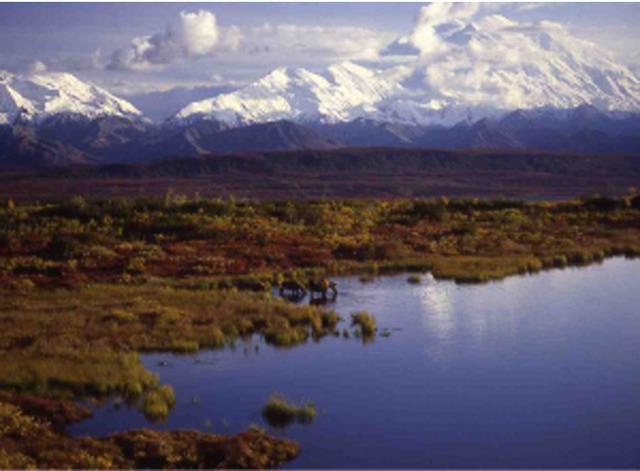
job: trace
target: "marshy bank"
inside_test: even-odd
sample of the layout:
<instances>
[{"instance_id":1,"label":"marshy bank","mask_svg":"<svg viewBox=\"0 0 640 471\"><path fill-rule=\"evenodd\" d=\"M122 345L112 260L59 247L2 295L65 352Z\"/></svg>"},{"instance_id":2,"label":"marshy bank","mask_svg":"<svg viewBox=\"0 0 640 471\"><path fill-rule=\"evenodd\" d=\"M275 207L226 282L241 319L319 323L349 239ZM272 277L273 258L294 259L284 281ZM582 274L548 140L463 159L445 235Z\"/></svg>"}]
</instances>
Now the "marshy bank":
<instances>
[{"instance_id":1,"label":"marshy bank","mask_svg":"<svg viewBox=\"0 0 640 471\"><path fill-rule=\"evenodd\" d=\"M341 320L335 312L318 307L293 305L269 294L211 290L194 290L161 285L130 286L114 285L92 285L71 291L60 289L0 297L0 322L6 326L0 333L0 341L4 360L0 366L0 385L5 389L43 394L56 398L66 398L82 396L97 397L118 394L127 399L142 397L143 408L163 408L174 399L158 383L158 379L147 371L139 361L137 352L167 351L181 353L195 352L204 348L220 348L259 334L269 344L279 347L287 347L331 334L338 335L336 325ZM152 399L146 397L150 392L154 395Z\"/></svg>"},{"instance_id":2,"label":"marshy bank","mask_svg":"<svg viewBox=\"0 0 640 471\"><path fill-rule=\"evenodd\" d=\"M640 195L617 199L598 197L555 203L530 203L512 200L436 199L281 201L263 202L194 198L168 193L164 199L129 199L87 200L76 198L67 201L15 204L10 200L0 204L0 285L19 292L42 286L78 287L97 282L139 284L158 278L222 288L261 290L286 278L325 274L340 275L428 269L437 277L465 282L481 282L553 267L582 265L616 255L637 256L640 252Z\"/></svg>"},{"instance_id":3,"label":"marshy bank","mask_svg":"<svg viewBox=\"0 0 640 471\"><path fill-rule=\"evenodd\" d=\"M135 408L151 423L162 422L174 409L176 401L172 386L164 383L141 362L139 352L164 351L187 353L206 348L222 348L259 334L270 346L287 347L334 333L339 318L335 313L316 307L294 306L267 294L211 290L198 290L148 284L144 286L116 285L91 285L70 291L62 288L14 293L0 298L0 347L2 358L0 365L0 385L6 392L0 399L0 468L129 467L269 467L279 465L297 455L299 448L295 443L271 437L256 430L236 432L235 436L225 437L199 432L151 432L146 422L139 430L101 438L67 438L64 429L69 423L87 419L90 413L86 408L79 408L70 400L82 400L99 405L111 400L119 408Z\"/></svg>"},{"instance_id":4,"label":"marshy bank","mask_svg":"<svg viewBox=\"0 0 640 471\"><path fill-rule=\"evenodd\" d=\"M67 468L94 469L122 469L141 468L162 469L229 468L261 468L276 467L293 458L299 453L299 446L291 441L271 437L258 430L251 430L232 436L222 436L190 430L180 430L164 432L142 429L113 434L103 438L87 437L69 437L59 426L62 420L74 421L78 418L54 416L57 426L52 423L51 410L65 409L68 413L74 406L63 401L48 401L47 406L24 396L11 398L0 398L0 469L63 469Z\"/></svg>"}]
</instances>

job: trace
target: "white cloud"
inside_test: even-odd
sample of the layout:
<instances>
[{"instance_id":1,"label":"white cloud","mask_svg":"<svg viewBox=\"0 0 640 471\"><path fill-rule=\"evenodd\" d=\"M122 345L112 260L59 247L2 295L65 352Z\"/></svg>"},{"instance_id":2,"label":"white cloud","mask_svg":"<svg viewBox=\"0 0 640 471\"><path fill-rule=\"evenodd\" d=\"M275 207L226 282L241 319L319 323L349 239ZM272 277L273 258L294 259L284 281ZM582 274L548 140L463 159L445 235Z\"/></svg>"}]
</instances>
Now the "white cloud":
<instances>
[{"instance_id":1,"label":"white cloud","mask_svg":"<svg viewBox=\"0 0 640 471\"><path fill-rule=\"evenodd\" d=\"M105 69L105 61L101 51L99 49L90 54L84 54L70 55L53 58L49 58L42 60L38 60L30 64L27 70L28 73L59 72L97 71Z\"/></svg>"},{"instance_id":2,"label":"white cloud","mask_svg":"<svg viewBox=\"0 0 640 471\"><path fill-rule=\"evenodd\" d=\"M481 3L464 3L434 2L429 5L422 7L413 32L410 37L412 43L420 52L424 56L444 52L446 46L442 41L436 27L456 20L463 21L467 21L471 19L481 10Z\"/></svg>"},{"instance_id":3,"label":"white cloud","mask_svg":"<svg viewBox=\"0 0 640 471\"><path fill-rule=\"evenodd\" d=\"M590 42L576 38L562 25L553 21L519 22L500 14L515 10L513 6L504 7L488 4L468 4L434 3L422 8L413 31L409 36L410 43L420 52L415 66L423 88L434 91L440 99L453 103L459 102L474 106L488 106L502 108L532 107L555 101L562 106L570 107L589 93L606 97L611 87L607 78L599 77L594 70L612 70L612 74L627 74L623 69L613 71L609 55ZM574 96L573 101L567 100L566 96Z\"/></svg>"},{"instance_id":4,"label":"white cloud","mask_svg":"<svg viewBox=\"0 0 640 471\"><path fill-rule=\"evenodd\" d=\"M393 34L360 27L310 26L287 24L272 25L268 23L243 30L236 26L223 28L218 25L216 16L212 12L201 10L196 13L182 12L176 23L168 26L164 32L152 35L133 38L129 46L115 51L107 62L107 68L126 70L160 70L181 60L216 56L232 62L247 63L260 57L261 61L334 61L346 59L377 59L381 49L393 39Z\"/></svg>"},{"instance_id":5,"label":"white cloud","mask_svg":"<svg viewBox=\"0 0 640 471\"><path fill-rule=\"evenodd\" d=\"M266 23L248 30L244 45L240 50L252 55L267 54L281 57L288 60L294 59L325 60L362 59L366 60L378 58L380 50L394 38L394 34L383 31L375 31L364 27L324 26L307 26L288 24L273 25Z\"/></svg>"},{"instance_id":6,"label":"white cloud","mask_svg":"<svg viewBox=\"0 0 640 471\"><path fill-rule=\"evenodd\" d=\"M213 73L209 78L207 85L214 86L223 87L230 87L239 88L245 86L249 84L247 81L229 78L217 73Z\"/></svg>"},{"instance_id":7,"label":"white cloud","mask_svg":"<svg viewBox=\"0 0 640 471\"><path fill-rule=\"evenodd\" d=\"M421 8L413 31L409 37L411 44L418 49L423 57L447 52L450 46L443 38L442 31L454 25L473 24L483 31L494 32L508 29L533 32L541 30L556 31L566 33L563 25L550 21L542 21L538 23L519 23L500 14L497 12L518 12L534 10L547 5L543 3L482 3L478 2L470 3L435 2Z\"/></svg>"},{"instance_id":8,"label":"white cloud","mask_svg":"<svg viewBox=\"0 0 640 471\"><path fill-rule=\"evenodd\" d=\"M34 62L29 66L28 71L29 73L34 74L42 73L47 72L48 69L46 64L39 60Z\"/></svg>"},{"instance_id":9,"label":"white cloud","mask_svg":"<svg viewBox=\"0 0 640 471\"><path fill-rule=\"evenodd\" d=\"M182 12L178 23L174 33L175 40L182 48L187 56L198 56L210 54L214 52L219 40L219 33L215 15L209 11L201 10L195 13Z\"/></svg>"},{"instance_id":10,"label":"white cloud","mask_svg":"<svg viewBox=\"0 0 640 471\"><path fill-rule=\"evenodd\" d=\"M224 48L230 51L234 51L238 50L244 39L244 35L239 27L234 25L229 28L223 38L223 42Z\"/></svg>"},{"instance_id":11,"label":"white cloud","mask_svg":"<svg viewBox=\"0 0 640 471\"><path fill-rule=\"evenodd\" d=\"M517 10L522 12L538 10L539 9L549 4L547 4L539 2L521 2L523 3L518 3L517 8Z\"/></svg>"},{"instance_id":12,"label":"white cloud","mask_svg":"<svg viewBox=\"0 0 640 471\"><path fill-rule=\"evenodd\" d=\"M205 57L209 57L221 50L236 50L242 40L242 34L238 27L233 26L223 31L217 24L216 16L212 12L200 9L197 13L181 12L177 22L168 26L164 32L149 36L144 36L133 38L129 46L113 52L107 68L140 70L159 69L167 65L181 60Z\"/></svg>"}]
</instances>

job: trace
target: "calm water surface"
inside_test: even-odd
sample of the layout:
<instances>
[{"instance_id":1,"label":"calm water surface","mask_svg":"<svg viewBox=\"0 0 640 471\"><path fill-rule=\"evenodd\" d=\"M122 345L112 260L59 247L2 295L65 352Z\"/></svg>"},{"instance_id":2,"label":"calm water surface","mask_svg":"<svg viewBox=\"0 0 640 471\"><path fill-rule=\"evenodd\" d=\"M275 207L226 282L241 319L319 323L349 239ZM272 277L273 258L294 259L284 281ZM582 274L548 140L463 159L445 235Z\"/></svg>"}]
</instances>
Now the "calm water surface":
<instances>
[{"instance_id":1,"label":"calm water surface","mask_svg":"<svg viewBox=\"0 0 640 471\"><path fill-rule=\"evenodd\" d=\"M191 428L222 433L242 431L253 422L268 428L259 413L269 393L281 392L293 399L312 399L320 412L311 426L295 425L283 431L270 430L301 442L303 452L288 468L549 468L639 468L640 460L640 262L615 259L598 266L552 271L483 285L461 286L423 276L420 286L406 283L407 275L381 278L365 285L356 278L339 279L340 294L333 306L345 319L352 311L366 309L376 316L379 326L394 329L389 338L377 337L371 345L357 339L327 338L288 350L277 350L256 339L223 351L207 351L191 357L166 354L144 355L144 363L176 391L177 407L164 424L150 424L134 408L117 410L112 403L97 410L92 420L75 426L73 434L104 434L138 427Z\"/></svg>"}]
</instances>

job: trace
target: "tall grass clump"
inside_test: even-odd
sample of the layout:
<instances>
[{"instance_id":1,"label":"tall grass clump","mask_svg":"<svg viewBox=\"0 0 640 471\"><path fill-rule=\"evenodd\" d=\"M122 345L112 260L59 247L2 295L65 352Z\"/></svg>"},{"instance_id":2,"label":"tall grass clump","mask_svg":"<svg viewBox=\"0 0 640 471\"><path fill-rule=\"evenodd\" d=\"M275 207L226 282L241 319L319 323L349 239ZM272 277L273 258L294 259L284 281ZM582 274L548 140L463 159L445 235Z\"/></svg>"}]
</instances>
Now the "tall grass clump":
<instances>
[{"instance_id":1,"label":"tall grass clump","mask_svg":"<svg viewBox=\"0 0 640 471\"><path fill-rule=\"evenodd\" d=\"M375 333L376 329L376 320L374 316L370 314L366 311L360 311L352 314L352 326L358 326L363 337L371 336Z\"/></svg>"},{"instance_id":2,"label":"tall grass clump","mask_svg":"<svg viewBox=\"0 0 640 471\"><path fill-rule=\"evenodd\" d=\"M314 402L310 402L297 404L290 401L282 394L276 393L268 397L267 402L262 411L262 415L269 425L278 428L284 428L296 422L302 424L308 424L312 422L318 414Z\"/></svg>"},{"instance_id":3,"label":"tall grass clump","mask_svg":"<svg viewBox=\"0 0 640 471\"><path fill-rule=\"evenodd\" d=\"M278 347L290 347L305 342L309 337L309 332L308 328L304 327L274 326L266 329L264 332L265 341L269 344Z\"/></svg>"},{"instance_id":4,"label":"tall grass clump","mask_svg":"<svg viewBox=\"0 0 640 471\"><path fill-rule=\"evenodd\" d=\"M151 420L161 420L166 418L170 411L175 405L175 397L173 389L168 385L162 385L147 392L142 398L141 409L144 415Z\"/></svg>"}]
</instances>

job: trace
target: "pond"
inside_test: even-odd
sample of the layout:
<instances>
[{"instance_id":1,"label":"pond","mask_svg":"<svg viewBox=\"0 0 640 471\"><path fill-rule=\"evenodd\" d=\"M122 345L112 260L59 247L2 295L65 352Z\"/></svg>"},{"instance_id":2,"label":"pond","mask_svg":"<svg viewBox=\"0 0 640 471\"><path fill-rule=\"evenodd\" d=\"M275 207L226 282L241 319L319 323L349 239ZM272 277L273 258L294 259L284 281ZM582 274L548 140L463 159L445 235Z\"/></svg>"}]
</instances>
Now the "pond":
<instances>
[{"instance_id":1,"label":"pond","mask_svg":"<svg viewBox=\"0 0 640 471\"><path fill-rule=\"evenodd\" d=\"M255 338L230 349L203 352L188 357L165 354L143 355L144 363L176 391L177 407L163 424L151 424L137 410L112 403L97 409L93 418L74 427L71 433L99 435L139 427L166 429L191 428L219 433L235 433L254 423L299 442L303 448L298 458L286 466L293 468L636 468L640 467L640 262L614 258L601 265L552 271L481 285L459 285L422 275L420 284L408 284L406 275L382 277L366 284L353 277L337 279L340 293L332 307L346 319L352 311L365 309L376 316L379 328L388 328L391 335L367 343L355 338L330 337L290 349L276 349ZM279 391L294 400L314 400L319 414L311 425L294 425L284 430L271 430L260 415L268 395Z\"/></svg>"}]
</instances>

